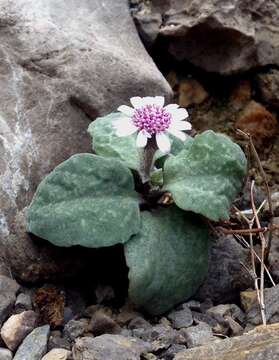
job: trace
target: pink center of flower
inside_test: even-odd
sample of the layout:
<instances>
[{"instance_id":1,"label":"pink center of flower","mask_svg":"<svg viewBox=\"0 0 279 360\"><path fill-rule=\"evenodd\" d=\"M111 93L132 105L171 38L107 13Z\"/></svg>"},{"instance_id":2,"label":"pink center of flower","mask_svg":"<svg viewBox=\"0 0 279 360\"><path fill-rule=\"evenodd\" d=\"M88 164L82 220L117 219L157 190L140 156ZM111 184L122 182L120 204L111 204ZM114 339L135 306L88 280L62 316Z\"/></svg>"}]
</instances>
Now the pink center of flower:
<instances>
[{"instance_id":1,"label":"pink center of flower","mask_svg":"<svg viewBox=\"0 0 279 360\"><path fill-rule=\"evenodd\" d=\"M164 108L156 105L146 105L142 107L135 110L132 120L135 126L140 130L145 130L151 135L162 132L169 128L171 121L171 114L167 112Z\"/></svg>"}]
</instances>

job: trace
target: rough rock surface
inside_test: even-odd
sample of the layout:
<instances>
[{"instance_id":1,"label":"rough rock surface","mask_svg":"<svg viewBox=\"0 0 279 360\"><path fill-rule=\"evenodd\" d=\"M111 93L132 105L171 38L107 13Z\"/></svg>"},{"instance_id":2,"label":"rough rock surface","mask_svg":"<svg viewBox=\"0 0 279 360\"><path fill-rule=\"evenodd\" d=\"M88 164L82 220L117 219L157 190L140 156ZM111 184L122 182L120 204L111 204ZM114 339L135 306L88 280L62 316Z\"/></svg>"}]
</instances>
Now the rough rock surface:
<instances>
[{"instance_id":1,"label":"rough rock surface","mask_svg":"<svg viewBox=\"0 0 279 360\"><path fill-rule=\"evenodd\" d=\"M268 360L266 359L274 360L279 357L279 324L276 324L263 327L262 326L248 333L238 337L230 338L192 349L187 350L176 355L174 360L191 360L195 359L204 360L256 360Z\"/></svg>"},{"instance_id":2,"label":"rough rock surface","mask_svg":"<svg viewBox=\"0 0 279 360\"><path fill-rule=\"evenodd\" d=\"M201 321L198 325L183 329L181 331L185 338L187 343L187 346L190 348L202 345L215 340L212 331L211 327L207 324L202 322Z\"/></svg>"},{"instance_id":3,"label":"rough rock surface","mask_svg":"<svg viewBox=\"0 0 279 360\"><path fill-rule=\"evenodd\" d=\"M53 349L45 355L42 359L43 360L66 360L70 358L71 352L67 350L63 349Z\"/></svg>"},{"instance_id":4,"label":"rough rock surface","mask_svg":"<svg viewBox=\"0 0 279 360\"><path fill-rule=\"evenodd\" d=\"M23 280L35 281L43 277L48 278L55 273L61 273L67 257L64 250L54 254L54 249L47 244L35 242L25 234L25 211L40 180L57 165L74 153L90 151L90 140L86 133L87 126L94 117L111 111L121 104L127 103L129 98L134 95L150 95L161 94L170 97L171 93L169 86L154 64L141 43L129 13L127 0L108 0L104 2L97 0L49 0L2 0L0 6L0 37L1 41L0 54L0 151L1 155L0 166L0 253L10 260L10 264L14 273ZM65 273L71 269L70 265Z\"/></svg>"},{"instance_id":5,"label":"rough rock surface","mask_svg":"<svg viewBox=\"0 0 279 360\"><path fill-rule=\"evenodd\" d=\"M239 244L236 241L232 236L225 236L219 237L213 239L209 256L209 270L207 279L201 287L195 297L202 300L209 298L217 303L222 303L232 301L239 296L239 291L244 290L252 286L253 286L251 277L247 273L242 264L244 264L249 268L249 251L245 249Z\"/></svg>"},{"instance_id":6,"label":"rough rock surface","mask_svg":"<svg viewBox=\"0 0 279 360\"><path fill-rule=\"evenodd\" d=\"M245 71L254 67L272 64L279 65L279 34L277 30L277 26L279 19L279 0L234 0L230 1L218 0L210 0L206 1L200 0L189 1L179 0L158 0L153 2L146 2L147 6L135 15L139 30L144 40L150 33L149 43L159 35L167 37L169 41L169 51L178 60L187 60L206 71L227 74ZM150 26L150 19L156 19L157 14L161 14L161 21L153 22L152 32L146 27Z\"/></svg>"},{"instance_id":7,"label":"rough rock surface","mask_svg":"<svg viewBox=\"0 0 279 360\"><path fill-rule=\"evenodd\" d=\"M279 309L278 305L279 293L279 285L269 288L265 289L264 292L264 298L266 310L266 317L267 323L275 323L279 322ZM256 302L250 309L248 313L247 314L247 327L248 329L257 325L260 325L262 321L258 303Z\"/></svg>"},{"instance_id":8,"label":"rough rock surface","mask_svg":"<svg viewBox=\"0 0 279 360\"><path fill-rule=\"evenodd\" d=\"M83 360L87 359L98 360L139 360L141 354L148 351L148 346L143 342L138 340L126 338L120 335L110 335L106 334L94 338L86 337L78 339L73 349L73 356L74 360Z\"/></svg>"},{"instance_id":9,"label":"rough rock surface","mask_svg":"<svg viewBox=\"0 0 279 360\"><path fill-rule=\"evenodd\" d=\"M3 340L7 346L10 350L14 351L22 341L35 327L37 316L35 312L30 310L31 311L26 311L19 314L13 315L4 323L1 329L1 336Z\"/></svg>"},{"instance_id":10,"label":"rough rock surface","mask_svg":"<svg viewBox=\"0 0 279 360\"><path fill-rule=\"evenodd\" d=\"M16 300L16 294L20 287L15 280L13 280L3 275L0 275L0 328L2 324L7 318L8 318L11 312L13 307Z\"/></svg>"},{"instance_id":11,"label":"rough rock surface","mask_svg":"<svg viewBox=\"0 0 279 360\"><path fill-rule=\"evenodd\" d=\"M47 351L47 345L49 333L49 329L50 329L49 325L45 325L37 328L32 331L24 340L18 349L15 355L13 360L40 360Z\"/></svg>"},{"instance_id":12,"label":"rough rock surface","mask_svg":"<svg viewBox=\"0 0 279 360\"><path fill-rule=\"evenodd\" d=\"M4 348L0 348L0 360L12 360L13 356L12 352L9 350Z\"/></svg>"}]
</instances>

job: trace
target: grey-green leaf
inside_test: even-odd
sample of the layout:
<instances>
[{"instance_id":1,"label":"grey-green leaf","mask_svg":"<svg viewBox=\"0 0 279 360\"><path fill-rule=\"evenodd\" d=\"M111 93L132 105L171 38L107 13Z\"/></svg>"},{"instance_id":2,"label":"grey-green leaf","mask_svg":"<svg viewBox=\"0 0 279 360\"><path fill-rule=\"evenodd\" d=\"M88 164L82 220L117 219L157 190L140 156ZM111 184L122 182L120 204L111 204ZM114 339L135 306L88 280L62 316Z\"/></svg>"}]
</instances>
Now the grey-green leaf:
<instances>
[{"instance_id":1,"label":"grey-green leaf","mask_svg":"<svg viewBox=\"0 0 279 360\"><path fill-rule=\"evenodd\" d=\"M130 298L136 305L140 306L151 314L156 315L165 312L176 304L185 300L194 294L205 278L207 271L208 247L208 234L207 229L196 216L182 211L173 205L173 207L157 210L153 212L142 212L142 228L140 232L124 245L127 264L129 268L129 278L130 282L129 293Z\"/></svg>"},{"instance_id":2,"label":"grey-green leaf","mask_svg":"<svg viewBox=\"0 0 279 360\"><path fill-rule=\"evenodd\" d=\"M28 212L27 220L28 224L28 231L49 241L58 246L64 246L81 245L87 247L100 247L109 246L119 243L125 243L130 237L138 232L140 228L140 218L137 194L134 190L134 184L132 175L129 169L124 166L122 162L90 154L77 154L55 168L40 184L35 194Z\"/></svg>"},{"instance_id":3,"label":"grey-green leaf","mask_svg":"<svg viewBox=\"0 0 279 360\"><path fill-rule=\"evenodd\" d=\"M138 150L136 146L136 135L134 135L123 137L118 137L113 126L113 122L118 119L121 114L119 113L112 113L106 116L98 118L89 125L88 131L92 138L92 146L94 151L99 155L106 157L114 158L120 160L126 164L130 168L134 170L138 170L140 166L140 161L139 154Z\"/></svg>"},{"instance_id":4,"label":"grey-green leaf","mask_svg":"<svg viewBox=\"0 0 279 360\"><path fill-rule=\"evenodd\" d=\"M170 156L166 161L164 167L164 190L170 191L177 206L182 209L201 214L212 220L228 219L230 206L237 194L241 189L246 170L247 163L245 155L239 146L233 142L226 136L221 134L217 134L212 131L208 131L196 136L190 147L186 148L176 156Z\"/></svg>"}]
</instances>

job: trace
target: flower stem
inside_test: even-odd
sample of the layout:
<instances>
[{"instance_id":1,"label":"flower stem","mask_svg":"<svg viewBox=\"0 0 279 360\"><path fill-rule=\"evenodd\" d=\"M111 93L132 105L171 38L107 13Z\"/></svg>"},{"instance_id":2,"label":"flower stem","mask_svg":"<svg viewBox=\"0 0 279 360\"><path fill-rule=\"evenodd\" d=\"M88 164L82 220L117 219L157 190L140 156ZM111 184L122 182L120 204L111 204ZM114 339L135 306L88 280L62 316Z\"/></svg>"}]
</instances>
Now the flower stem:
<instances>
[{"instance_id":1,"label":"flower stem","mask_svg":"<svg viewBox=\"0 0 279 360\"><path fill-rule=\"evenodd\" d=\"M154 164L154 156L157 149L156 145L155 138L152 136L148 141L146 146L142 149L138 150L140 151L140 168L139 170L141 179L143 184L149 181L150 179L151 172L153 168Z\"/></svg>"}]
</instances>

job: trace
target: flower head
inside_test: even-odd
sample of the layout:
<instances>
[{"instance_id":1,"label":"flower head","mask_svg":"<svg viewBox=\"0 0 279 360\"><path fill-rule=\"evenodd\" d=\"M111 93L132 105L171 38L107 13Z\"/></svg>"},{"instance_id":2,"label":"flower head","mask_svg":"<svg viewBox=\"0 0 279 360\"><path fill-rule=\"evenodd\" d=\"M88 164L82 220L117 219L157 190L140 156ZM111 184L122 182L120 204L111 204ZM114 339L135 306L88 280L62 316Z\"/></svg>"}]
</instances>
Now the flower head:
<instances>
[{"instance_id":1,"label":"flower head","mask_svg":"<svg viewBox=\"0 0 279 360\"><path fill-rule=\"evenodd\" d=\"M132 134L137 132L137 138L136 143L138 147L144 147L147 145L148 139L154 136L158 147L163 153L169 153L171 145L170 140L167 134L170 133L185 142L186 135L182 130L191 130L191 124L185 120L188 116L188 112L184 109L175 104L171 104L164 107L164 97L160 96L155 97L132 97L130 101L133 107L122 105L118 108L122 115L121 118L115 121L116 134L121 137L132 135Z\"/></svg>"}]
</instances>

